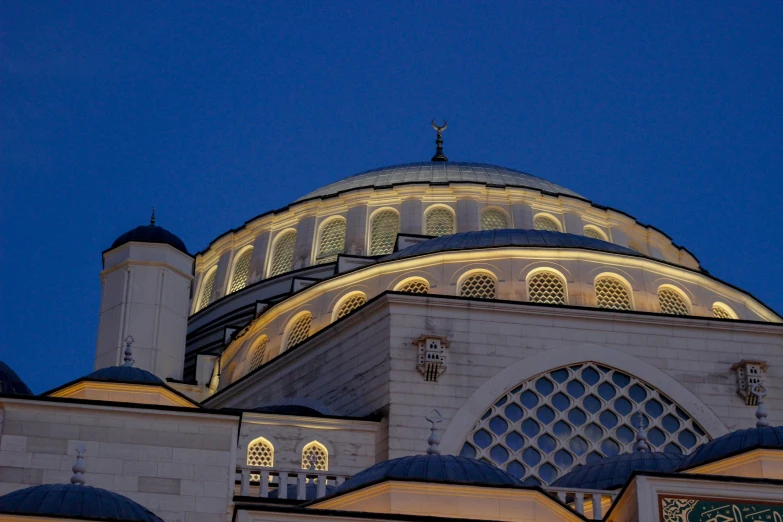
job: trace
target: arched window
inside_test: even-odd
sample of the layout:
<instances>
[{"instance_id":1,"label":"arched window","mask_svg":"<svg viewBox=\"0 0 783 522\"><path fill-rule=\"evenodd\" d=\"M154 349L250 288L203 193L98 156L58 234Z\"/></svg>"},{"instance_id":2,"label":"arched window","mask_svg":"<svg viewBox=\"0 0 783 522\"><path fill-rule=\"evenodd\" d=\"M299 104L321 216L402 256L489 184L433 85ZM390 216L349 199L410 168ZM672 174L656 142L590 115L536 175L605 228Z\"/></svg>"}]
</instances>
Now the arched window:
<instances>
[{"instance_id":1,"label":"arched window","mask_svg":"<svg viewBox=\"0 0 783 522\"><path fill-rule=\"evenodd\" d=\"M371 221L370 256L389 254L393 252L396 238L399 232L399 216L394 210L382 210L375 213Z\"/></svg>"},{"instance_id":2,"label":"arched window","mask_svg":"<svg viewBox=\"0 0 783 522\"><path fill-rule=\"evenodd\" d=\"M310 334L310 329L312 321L312 317L310 313L306 313L297 317L289 326L285 346L286 350L302 342L308 338Z\"/></svg>"},{"instance_id":3,"label":"arched window","mask_svg":"<svg viewBox=\"0 0 783 522\"><path fill-rule=\"evenodd\" d=\"M668 287L660 287L658 293L658 300L662 314L685 316L689 315L689 309L684 297L677 291Z\"/></svg>"},{"instance_id":4,"label":"arched window","mask_svg":"<svg viewBox=\"0 0 783 522\"><path fill-rule=\"evenodd\" d=\"M564 281L552 271L542 271L534 274L528 280L528 297L530 302L562 305L566 303L566 290Z\"/></svg>"},{"instance_id":5,"label":"arched window","mask_svg":"<svg viewBox=\"0 0 783 522\"><path fill-rule=\"evenodd\" d=\"M608 239L604 233L598 228L594 226L588 226L590 225L584 227L584 236L591 238L600 240L604 241L608 241Z\"/></svg>"},{"instance_id":6,"label":"arched window","mask_svg":"<svg viewBox=\"0 0 783 522\"><path fill-rule=\"evenodd\" d=\"M597 301L597 307L618 310L632 310L630 297L628 289L624 283L617 278L609 276L601 276L595 280L595 290Z\"/></svg>"},{"instance_id":7,"label":"arched window","mask_svg":"<svg viewBox=\"0 0 783 522\"><path fill-rule=\"evenodd\" d=\"M274 446L266 439L261 437L254 440L248 445L247 456L247 466L269 468L274 467ZM254 479L251 475L251 479L258 480L258 475L256 474Z\"/></svg>"},{"instance_id":8,"label":"arched window","mask_svg":"<svg viewBox=\"0 0 783 522\"><path fill-rule=\"evenodd\" d=\"M480 272L467 276L462 282L460 286L460 296L484 299L494 299L496 296L496 280L493 275L488 272Z\"/></svg>"},{"instance_id":9,"label":"arched window","mask_svg":"<svg viewBox=\"0 0 783 522\"><path fill-rule=\"evenodd\" d=\"M402 292L418 294L427 294L429 291L429 283L422 278L415 278L411 279L408 279L404 281L399 285L395 288L395 291Z\"/></svg>"},{"instance_id":10,"label":"arched window","mask_svg":"<svg viewBox=\"0 0 783 522\"><path fill-rule=\"evenodd\" d=\"M263 364L264 359L266 350L268 343L268 337L264 334L257 343L252 352L252 357L249 372L254 370Z\"/></svg>"},{"instance_id":11,"label":"arched window","mask_svg":"<svg viewBox=\"0 0 783 522\"><path fill-rule=\"evenodd\" d=\"M609 367L590 362L550 370L525 381L500 397L479 417L460 452L461 456L488 461L529 485L546 485L577 466L592 463L604 458L633 451L637 426L641 414L652 451L687 454L710 439L686 410L655 388L633 376Z\"/></svg>"},{"instance_id":12,"label":"arched window","mask_svg":"<svg viewBox=\"0 0 783 522\"><path fill-rule=\"evenodd\" d=\"M350 314L367 302L366 296L360 292L349 294L349 296L341 302L335 315L334 320L337 320Z\"/></svg>"},{"instance_id":13,"label":"arched window","mask_svg":"<svg viewBox=\"0 0 783 522\"><path fill-rule=\"evenodd\" d=\"M312 441L305 446L302 451L302 470L328 471L328 451L323 445L316 441Z\"/></svg>"},{"instance_id":14,"label":"arched window","mask_svg":"<svg viewBox=\"0 0 783 522\"><path fill-rule=\"evenodd\" d=\"M273 254L270 269L270 278L291 271L293 266L294 249L297 235L297 231L291 230L279 235L275 241L273 250Z\"/></svg>"},{"instance_id":15,"label":"arched window","mask_svg":"<svg viewBox=\"0 0 783 522\"><path fill-rule=\"evenodd\" d=\"M217 267L212 267L208 272L202 283L202 287L199 302L196 311L197 312L207 307L210 303L212 293L217 271Z\"/></svg>"},{"instance_id":16,"label":"arched window","mask_svg":"<svg viewBox=\"0 0 783 522\"><path fill-rule=\"evenodd\" d=\"M722 303L714 303L712 309L713 314L715 318L728 319L737 319L736 315L731 308L726 305Z\"/></svg>"},{"instance_id":17,"label":"arched window","mask_svg":"<svg viewBox=\"0 0 783 522\"><path fill-rule=\"evenodd\" d=\"M316 264L330 263L336 261L339 254L344 253L345 238L346 230L346 220L342 218L336 218L329 221L322 226L319 240L318 255L316 259Z\"/></svg>"},{"instance_id":18,"label":"arched window","mask_svg":"<svg viewBox=\"0 0 783 522\"><path fill-rule=\"evenodd\" d=\"M506 229L510 228L507 216L499 210L494 209L490 209L483 212L481 216L481 230L493 230Z\"/></svg>"},{"instance_id":19,"label":"arched window","mask_svg":"<svg viewBox=\"0 0 783 522\"><path fill-rule=\"evenodd\" d=\"M235 264L231 286L229 292L232 293L242 289L246 286L248 278L251 258L253 250L252 248L248 248L240 255Z\"/></svg>"},{"instance_id":20,"label":"arched window","mask_svg":"<svg viewBox=\"0 0 783 522\"><path fill-rule=\"evenodd\" d=\"M537 214L534 219L534 229L539 230L556 232L560 232L562 231L561 227L559 223L556 219L546 215L542 214Z\"/></svg>"},{"instance_id":21,"label":"arched window","mask_svg":"<svg viewBox=\"0 0 783 522\"><path fill-rule=\"evenodd\" d=\"M426 225L426 235L435 236L441 236L453 234L455 233L454 215L451 211L445 207L439 206L428 210L425 217Z\"/></svg>"}]
</instances>

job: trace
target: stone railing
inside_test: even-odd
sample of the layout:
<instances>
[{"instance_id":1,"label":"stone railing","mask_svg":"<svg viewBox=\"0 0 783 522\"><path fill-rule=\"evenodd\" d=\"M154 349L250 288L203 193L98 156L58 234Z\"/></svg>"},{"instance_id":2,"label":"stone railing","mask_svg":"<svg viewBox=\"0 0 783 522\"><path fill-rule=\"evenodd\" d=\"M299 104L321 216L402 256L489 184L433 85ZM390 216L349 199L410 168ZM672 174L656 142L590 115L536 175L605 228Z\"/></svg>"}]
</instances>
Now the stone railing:
<instances>
[{"instance_id":1,"label":"stone railing","mask_svg":"<svg viewBox=\"0 0 783 522\"><path fill-rule=\"evenodd\" d=\"M594 520L600 520L608 509L616 499L619 491L603 490L572 489L566 488L548 488L544 488L548 493L557 498L578 513Z\"/></svg>"},{"instance_id":2,"label":"stone railing","mask_svg":"<svg viewBox=\"0 0 783 522\"><path fill-rule=\"evenodd\" d=\"M341 484L349 477L329 472L311 471L283 471L267 468L238 467L236 471L235 490L235 495L268 498L296 500L311 500L322 497Z\"/></svg>"}]
</instances>

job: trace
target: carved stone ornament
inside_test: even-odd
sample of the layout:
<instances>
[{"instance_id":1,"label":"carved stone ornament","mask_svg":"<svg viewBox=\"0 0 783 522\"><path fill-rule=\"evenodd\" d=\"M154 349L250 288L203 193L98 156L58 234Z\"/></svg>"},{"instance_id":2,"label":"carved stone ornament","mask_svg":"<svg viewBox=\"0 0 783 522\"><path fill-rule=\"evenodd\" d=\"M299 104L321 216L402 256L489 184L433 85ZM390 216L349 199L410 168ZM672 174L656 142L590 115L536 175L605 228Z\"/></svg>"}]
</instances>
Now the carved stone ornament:
<instances>
[{"instance_id":1,"label":"carved stone ornament","mask_svg":"<svg viewBox=\"0 0 783 522\"><path fill-rule=\"evenodd\" d=\"M766 377L767 363L763 361L743 360L732 365L731 369L736 371L737 381L737 394L742 397L746 404L750 406L757 406L757 397L752 392L756 386L760 386L766 390Z\"/></svg>"},{"instance_id":2,"label":"carved stone ornament","mask_svg":"<svg viewBox=\"0 0 783 522\"><path fill-rule=\"evenodd\" d=\"M427 335L423 335L417 340L413 342L417 349L417 370L425 377L425 381L432 382L437 382L440 375L445 372L447 359L446 351L448 347L448 338L441 336Z\"/></svg>"}]
</instances>

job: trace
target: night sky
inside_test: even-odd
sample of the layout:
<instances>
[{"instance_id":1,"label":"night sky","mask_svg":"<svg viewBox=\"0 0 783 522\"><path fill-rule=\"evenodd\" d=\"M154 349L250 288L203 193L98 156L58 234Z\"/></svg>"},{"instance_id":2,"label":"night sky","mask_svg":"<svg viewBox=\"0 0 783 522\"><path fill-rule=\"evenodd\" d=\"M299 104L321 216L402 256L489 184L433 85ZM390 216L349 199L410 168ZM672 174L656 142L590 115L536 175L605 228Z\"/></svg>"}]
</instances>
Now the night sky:
<instances>
[{"instance_id":1,"label":"night sky","mask_svg":"<svg viewBox=\"0 0 783 522\"><path fill-rule=\"evenodd\" d=\"M151 206L157 206L158 223L181 236L194 253L222 233L267 210L279 208L321 185L379 166L429 159L435 151L430 119L448 120L444 149L449 159L493 163L536 174L659 228L693 252L713 275L743 288L779 312L783 311L783 29L783 2L713 2L546 2L352 2L32 2L10 1L0 6L0 211L3 217L0 256L0 354L38 394L92 371L99 311L101 254L119 234L148 221Z\"/></svg>"}]
</instances>

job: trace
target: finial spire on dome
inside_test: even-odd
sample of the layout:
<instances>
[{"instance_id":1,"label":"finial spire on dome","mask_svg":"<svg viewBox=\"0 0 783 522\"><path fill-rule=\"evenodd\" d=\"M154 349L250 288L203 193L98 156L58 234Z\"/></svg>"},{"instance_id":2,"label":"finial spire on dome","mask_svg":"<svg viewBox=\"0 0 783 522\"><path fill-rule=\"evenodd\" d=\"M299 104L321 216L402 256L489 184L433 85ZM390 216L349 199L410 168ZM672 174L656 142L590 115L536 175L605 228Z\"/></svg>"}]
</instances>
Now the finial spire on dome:
<instances>
[{"instance_id":1,"label":"finial spire on dome","mask_svg":"<svg viewBox=\"0 0 783 522\"><path fill-rule=\"evenodd\" d=\"M439 447L440 437L435 426L436 424L441 422L443 418L441 414L437 409L434 409L424 418L431 423L431 433L427 441L429 445L427 451L427 455L440 455L440 451Z\"/></svg>"},{"instance_id":2,"label":"finial spire on dome","mask_svg":"<svg viewBox=\"0 0 783 522\"><path fill-rule=\"evenodd\" d=\"M131 346L135 339L129 334L125 339L126 347L124 353L124 362L123 366L127 367L131 367L134 365L135 361L132 355L132 351Z\"/></svg>"},{"instance_id":3,"label":"finial spire on dome","mask_svg":"<svg viewBox=\"0 0 783 522\"><path fill-rule=\"evenodd\" d=\"M150 221L150 225L153 226L155 225L155 208L153 205Z\"/></svg>"},{"instance_id":4,"label":"finial spire on dome","mask_svg":"<svg viewBox=\"0 0 783 522\"><path fill-rule=\"evenodd\" d=\"M87 451L85 445L80 442L76 447L77 457L76 461L72 467L73 474L70 480L71 484L78 485L84 485L85 483L84 474L86 471L83 454Z\"/></svg>"},{"instance_id":5,"label":"finial spire on dome","mask_svg":"<svg viewBox=\"0 0 783 522\"><path fill-rule=\"evenodd\" d=\"M639 422L637 431L636 436L636 443L633 448L638 452L650 452L650 447L647 438L646 432L644 430L644 418L640 410L638 413Z\"/></svg>"},{"instance_id":6,"label":"finial spire on dome","mask_svg":"<svg viewBox=\"0 0 783 522\"><path fill-rule=\"evenodd\" d=\"M443 153L443 144L442 133L447 127L447 122L444 120L443 126L437 126L434 119L431 123L433 129L437 130L436 149L436 155L430 160L434 162L437 161L441 161L445 162L449 160L447 158Z\"/></svg>"},{"instance_id":7,"label":"finial spire on dome","mask_svg":"<svg viewBox=\"0 0 783 522\"><path fill-rule=\"evenodd\" d=\"M752 392L756 397L758 406L755 415L757 419L756 424L756 428L769 427L770 423L767 419L768 414L764 404L763 398L768 394L762 385L757 385L753 387Z\"/></svg>"}]
</instances>

